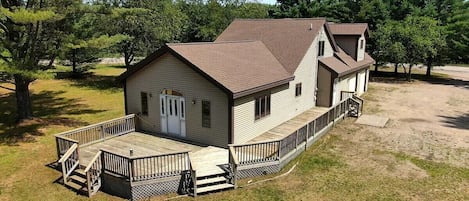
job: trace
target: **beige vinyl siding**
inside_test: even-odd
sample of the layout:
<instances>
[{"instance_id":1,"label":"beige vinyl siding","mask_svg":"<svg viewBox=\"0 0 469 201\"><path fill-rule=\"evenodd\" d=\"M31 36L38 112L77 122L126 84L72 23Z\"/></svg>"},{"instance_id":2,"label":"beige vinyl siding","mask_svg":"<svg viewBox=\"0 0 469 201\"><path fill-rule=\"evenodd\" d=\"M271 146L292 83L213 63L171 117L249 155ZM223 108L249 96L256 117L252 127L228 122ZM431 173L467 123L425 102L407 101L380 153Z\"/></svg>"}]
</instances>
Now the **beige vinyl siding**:
<instances>
[{"instance_id":1,"label":"beige vinyl siding","mask_svg":"<svg viewBox=\"0 0 469 201\"><path fill-rule=\"evenodd\" d=\"M358 40L358 36L334 36L339 47L341 47L346 53L352 57L352 58L357 59L357 49L359 46Z\"/></svg>"},{"instance_id":2,"label":"beige vinyl siding","mask_svg":"<svg viewBox=\"0 0 469 201\"><path fill-rule=\"evenodd\" d=\"M357 54L357 61L362 61L364 59L364 55L366 47L366 40L364 36L363 35L358 39ZM363 47L361 50L360 47L360 40L363 40Z\"/></svg>"},{"instance_id":3,"label":"beige vinyl siding","mask_svg":"<svg viewBox=\"0 0 469 201\"><path fill-rule=\"evenodd\" d=\"M340 77L339 80L339 81L336 86L336 93L337 93L335 97L336 98L335 103L339 103L340 101L341 95L341 91L355 91L356 77L356 73L352 73L354 74L345 75L344 77Z\"/></svg>"},{"instance_id":4,"label":"beige vinyl siding","mask_svg":"<svg viewBox=\"0 0 469 201\"><path fill-rule=\"evenodd\" d=\"M134 74L126 80L128 113L138 113L141 111L140 104L140 92L143 91L149 93L148 105L149 107L149 115L145 117L140 126L145 130L153 132L161 133L160 112L160 101L159 96L162 90L167 89L175 90L183 94L185 99L186 113L186 135L185 139L205 144L226 147L228 142L228 100L227 96L224 92L188 66L169 53L165 54ZM202 100L206 100L210 101L211 109L211 128L206 128L202 127ZM191 104L194 99L196 104Z\"/></svg>"},{"instance_id":5,"label":"beige vinyl siding","mask_svg":"<svg viewBox=\"0 0 469 201\"><path fill-rule=\"evenodd\" d=\"M332 76L330 71L326 69L323 65L320 65L318 69L318 88L317 99L318 97L317 104L319 106L327 107L331 106L331 95L332 91L331 90Z\"/></svg>"},{"instance_id":6,"label":"beige vinyl siding","mask_svg":"<svg viewBox=\"0 0 469 201\"><path fill-rule=\"evenodd\" d=\"M324 53L324 57L328 57L333 56L333 50L331 46L323 27L305 54L294 74L295 78L288 86L283 86L270 90L271 94L271 114L268 116L255 121L254 112L255 97L268 91L262 92L235 100L234 105L234 143L237 144L245 142L257 136L262 134L288 120L315 106L316 102L315 92L317 85L317 77L318 61L317 57L320 40L325 41ZM295 84L302 83L302 92L301 96L295 97Z\"/></svg>"},{"instance_id":7,"label":"beige vinyl siding","mask_svg":"<svg viewBox=\"0 0 469 201\"><path fill-rule=\"evenodd\" d=\"M363 94L365 89L364 88L366 76L366 69L363 70L358 73L358 79L357 94L359 95Z\"/></svg>"}]
</instances>

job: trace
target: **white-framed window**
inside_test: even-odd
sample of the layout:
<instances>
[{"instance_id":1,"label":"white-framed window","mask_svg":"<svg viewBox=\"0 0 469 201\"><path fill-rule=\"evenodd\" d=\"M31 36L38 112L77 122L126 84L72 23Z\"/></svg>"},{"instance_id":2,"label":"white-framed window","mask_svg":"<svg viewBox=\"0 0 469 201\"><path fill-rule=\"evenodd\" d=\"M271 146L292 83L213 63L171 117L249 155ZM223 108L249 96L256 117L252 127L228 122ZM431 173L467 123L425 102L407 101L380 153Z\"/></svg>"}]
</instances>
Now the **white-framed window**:
<instances>
[{"instance_id":1,"label":"white-framed window","mask_svg":"<svg viewBox=\"0 0 469 201\"><path fill-rule=\"evenodd\" d=\"M321 41L323 40L319 41L318 56L324 56L325 42L326 41Z\"/></svg>"}]
</instances>

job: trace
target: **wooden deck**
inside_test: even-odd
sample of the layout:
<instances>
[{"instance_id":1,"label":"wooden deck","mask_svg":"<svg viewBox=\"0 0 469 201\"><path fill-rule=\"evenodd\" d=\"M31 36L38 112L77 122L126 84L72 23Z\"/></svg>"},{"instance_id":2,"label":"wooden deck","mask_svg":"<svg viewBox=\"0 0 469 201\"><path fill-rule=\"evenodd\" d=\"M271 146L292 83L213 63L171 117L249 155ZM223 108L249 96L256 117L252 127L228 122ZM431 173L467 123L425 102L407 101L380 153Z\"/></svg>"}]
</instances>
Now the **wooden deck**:
<instances>
[{"instance_id":1,"label":"wooden deck","mask_svg":"<svg viewBox=\"0 0 469 201\"><path fill-rule=\"evenodd\" d=\"M265 141L278 140L282 139L286 137L321 115L327 112L330 109L326 107L314 107L306 111L289 120L270 130L248 141L248 143L264 142Z\"/></svg>"},{"instance_id":2,"label":"wooden deck","mask_svg":"<svg viewBox=\"0 0 469 201\"><path fill-rule=\"evenodd\" d=\"M136 132L133 132L128 134L112 138L107 140L82 147L79 148L80 164L86 166L100 149L104 150L125 156L130 156L130 149L133 149L133 156L139 157L140 156L147 156L159 154L165 154L183 151L189 151L194 163L193 165L203 170L207 170L217 165L226 164L228 163L228 150L221 148L209 146L204 146L192 144L167 138L160 136Z\"/></svg>"}]
</instances>

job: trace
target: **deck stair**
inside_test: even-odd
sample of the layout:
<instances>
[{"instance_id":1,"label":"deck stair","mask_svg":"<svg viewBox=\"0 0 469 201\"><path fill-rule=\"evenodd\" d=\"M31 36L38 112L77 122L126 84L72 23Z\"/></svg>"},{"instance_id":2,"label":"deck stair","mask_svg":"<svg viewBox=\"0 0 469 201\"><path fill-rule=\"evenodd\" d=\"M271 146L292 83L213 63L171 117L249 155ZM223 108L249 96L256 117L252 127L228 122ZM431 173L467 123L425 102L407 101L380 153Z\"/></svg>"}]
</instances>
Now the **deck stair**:
<instances>
[{"instance_id":1,"label":"deck stair","mask_svg":"<svg viewBox=\"0 0 469 201\"><path fill-rule=\"evenodd\" d=\"M86 174L84 173L84 169L78 168L73 171L73 172L68 178L66 183L63 185L65 185L80 194L87 195L88 195L88 192Z\"/></svg>"},{"instance_id":2,"label":"deck stair","mask_svg":"<svg viewBox=\"0 0 469 201\"><path fill-rule=\"evenodd\" d=\"M212 167L214 168L209 168L201 170L197 173L196 178L194 192L193 191L194 196L213 192L217 192L227 190L234 189L234 185L230 184L228 180L229 172L228 172L222 168L217 166Z\"/></svg>"},{"instance_id":3,"label":"deck stair","mask_svg":"<svg viewBox=\"0 0 469 201\"><path fill-rule=\"evenodd\" d=\"M202 194L217 192L234 189L235 187L234 185L229 183L230 173L226 166L221 164L227 164L228 161L220 161L216 159L225 158L220 156L228 153L223 149L209 146L190 155L195 162L194 167L196 171L195 176L194 187L191 193L195 196ZM208 158L213 160L203 160Z\"/></svg>"}]
</instances>

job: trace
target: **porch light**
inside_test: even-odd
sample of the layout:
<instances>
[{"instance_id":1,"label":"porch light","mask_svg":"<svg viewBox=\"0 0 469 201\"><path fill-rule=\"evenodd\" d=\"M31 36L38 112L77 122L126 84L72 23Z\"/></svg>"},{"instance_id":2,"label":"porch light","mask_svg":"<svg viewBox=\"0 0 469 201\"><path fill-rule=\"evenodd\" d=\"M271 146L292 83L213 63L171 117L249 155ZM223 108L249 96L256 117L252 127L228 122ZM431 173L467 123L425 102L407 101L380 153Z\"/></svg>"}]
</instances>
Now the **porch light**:
<instances>
[{"instance_id":1,"label":"porch light","mask_svg":"<svg viewBox=\"0 0 469 201\"><path fill-rule=\"evenodd\" d=\"M196 99L192 99L191 103L192 101L192 104L196 104Z\"/></svg>"},{"instance_id":2,"label":"porch light","mask_svg":"<svg viewBox=\"0 0 469 201\"><path fill-rule=\"evenodd\" d=\"M133 152L134 150L133 149L129 149L129 155L132 156L133 156Z\"/></svg>"}]
</instances>

